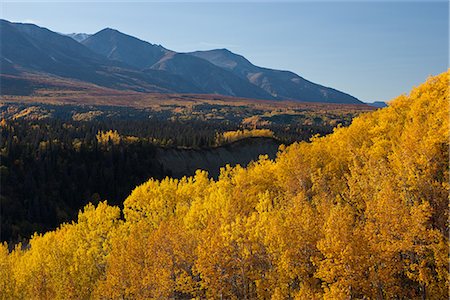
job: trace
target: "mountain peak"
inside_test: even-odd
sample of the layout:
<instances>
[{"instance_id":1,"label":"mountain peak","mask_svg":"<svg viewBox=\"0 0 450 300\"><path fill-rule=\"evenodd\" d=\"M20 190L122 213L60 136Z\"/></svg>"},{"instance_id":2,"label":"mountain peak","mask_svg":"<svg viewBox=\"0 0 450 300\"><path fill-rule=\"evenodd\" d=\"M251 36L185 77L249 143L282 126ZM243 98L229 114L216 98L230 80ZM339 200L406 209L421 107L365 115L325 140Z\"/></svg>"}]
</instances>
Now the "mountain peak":
<instances>
[{"instance_id":1,"label":"mountain peak","mask_svg":"<svg viewBox=\"0 0 450 300\"><path fill-rule=\"evenodd\" d=\"M219 49L214 49L210 51L218 51L231 54L235 54L228 49L226 48L221 48Z\"/></svg>"},{"instance_id":2,"label":"mountain peak","mask_svg":"<svg viewBox=\"0 0 450 300\"><path fill-rule=\"evenodd\" d=\"M124 41L130 42L134 41L135 43L139 43L142 45L144 44L153 46L154 44L151 43L140 39L136 37L126 34L116 29L107 27L103 29L92 35L92 37L106 36L115 38L119 38L123 40Z\"/></svg>"},{"instance_id":3,"label":"mountain peak","mask_svg":"<svg viewBox=\"0 0 450 300\"><path fill-rule=\"evenodd\" d=\"M115 29L109 28L105 28L86 39L81 43L93 51L106 57L113 60L124 62L128 65L142 70L148 68L161 59L165 54L172 52L159 45L155 45L132 36L123 33Z\"/></svg>"},{"instance_id":4,"label":"mountain peak","mask_svg":"<svg viewBox=\"0 0 450 300\"><path fill-rule=\"evenodd\" d=\"M121 32L116 29L107 27L93 34L92 36L112 36L110 37L117 36L127 36L131 38L135 38L131 36L129 36Z\"/></svg>"},{"instance_id":5,"label":"mountain peak","mask_svg":"<svg viewBox=\"0 0 450 300\"><path fill-rule=\"evenodd\" d=\"M68 34L62 34L68 36L80 43L91 36L91 34L81 33L72 33Z\"/></svg>"},{"instance_id":6,"label":"mountain peak","mask_svg":"<svg viewBox=\"0 0 450 300\"><path fill-rule=\"evenodd\" d=\"M217 55L234 56L241 56L237 54L226 48L216 48L218 49L214 49L203 51L195 51L198 52L208 52L213 53Z\"/></svg>"},{"instance_id":7,"label":"mountain peak","mask_svg":"<svg viewBox=\"0 0 450 300\"><path fill-rule=\"evenodd\" d=\"M103 29L96 33L96 34L99 33L109 33L120 34L124 34L122 33L116 29L108 27L107 27Z\"/></svg>"}]
</instances>

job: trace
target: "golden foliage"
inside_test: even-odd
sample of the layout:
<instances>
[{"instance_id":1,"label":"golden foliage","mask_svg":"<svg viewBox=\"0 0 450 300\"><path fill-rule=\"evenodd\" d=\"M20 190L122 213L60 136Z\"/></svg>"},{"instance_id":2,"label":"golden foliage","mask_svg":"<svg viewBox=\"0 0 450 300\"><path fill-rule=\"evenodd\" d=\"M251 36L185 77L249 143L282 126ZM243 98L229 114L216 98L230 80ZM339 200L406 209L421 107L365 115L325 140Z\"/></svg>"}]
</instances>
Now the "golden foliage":
<instances>
[{"instance_id":1,"label":"golden foliage","mask_svg":"<svg viewBox=\"0 0 450 300\"><path fill-rule=\"evenodd\" d=\"M106 131L99 131L96 136L97 138L98 143L104 145L108 145L109 143L114 144L119 144L121 140L121 136L119 134L116 130L110 130Z\"/></svg>"},{"instance_id":2,"label":"golden foliage","mask_svg":"<svg viewBox=\"0 0 450 300\"><path fill-rule=\"evenodd\" d=\"M274 162L264 157L246 167L223 168L217 181L208 178L207 172L198 171L195 176L181 179L150 180L135 189L124 203L124 221L119 220L120 210L101 202L96 208L89 204L80 215L77 223L63 225L56 231L34 236L26 247L18 246L9 254L6 245L0 245L0 299L163 299L170 298L255 299L384 299L390 298L413 299L448 299L448 264L449 122L448 73L444 73L415 88L409 96L401 96L391 102L389 107L357 117L349 128L336 128L334 134L290 146L282 150ZM116 139L114 132L99 136L100 141ZM249 133L241 132L222 136L231 140Z\"/></svg>"},{"instance_id":3,"label":"golden foliage","mask_svg":"<svg viewBox=\"0 0 450 300\"><path fill-rule=\"evenodd\" d=\"M231 131L227 131L217 135L216 140L216 144L220 145L225 143L229 143L247 138L254 137L274 137L274 133L269 129L255 129L249 130L245 129L243 130Z\"/></svg>"}]
</instances>

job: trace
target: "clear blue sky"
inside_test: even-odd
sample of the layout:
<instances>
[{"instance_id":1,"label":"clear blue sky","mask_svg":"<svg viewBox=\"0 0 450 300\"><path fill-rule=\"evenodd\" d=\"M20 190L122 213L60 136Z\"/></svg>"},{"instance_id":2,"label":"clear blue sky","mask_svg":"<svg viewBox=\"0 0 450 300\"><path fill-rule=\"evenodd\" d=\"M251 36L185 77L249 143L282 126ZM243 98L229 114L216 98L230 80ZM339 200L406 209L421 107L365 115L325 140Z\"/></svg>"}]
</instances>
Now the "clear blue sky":
<instances>
[{"instance_id":1,"label":"clear blue sky","mask_svg":"<svg viewBox=\"0 0 450 300\"><path fill-rule=\"evenodd\" d=\"M359 1L345 2L336 0L325 2L291 1L282 3L253 1L228 3L197 2L181 3L145 2L72 2L28 2L10 1L1 3L1 18L19 22L31 22L57 32L68 33L77 32L94 33L106 27L110 27L153 43L160 44L169 49L182 52L220 48L225 48L243 55L256 65L293 71L306 79L347 92L364 101L388 100L400 94L408 92L412 87L424 81L428 76L444 72L448 67L448 4L447 0L435 1L400 1L394 2L372 1Z\"/></svg>"}]
</instances>

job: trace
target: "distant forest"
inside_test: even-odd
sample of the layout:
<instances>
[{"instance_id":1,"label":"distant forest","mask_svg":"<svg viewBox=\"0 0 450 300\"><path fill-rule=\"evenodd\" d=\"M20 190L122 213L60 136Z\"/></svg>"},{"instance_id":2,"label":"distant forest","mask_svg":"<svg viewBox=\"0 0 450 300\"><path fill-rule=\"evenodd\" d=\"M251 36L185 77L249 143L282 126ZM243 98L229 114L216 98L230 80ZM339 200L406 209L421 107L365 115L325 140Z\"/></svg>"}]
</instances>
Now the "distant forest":
<instances>
[{"instance_id":1,"label":"distant forest","mask_svg":"<svg viewBox=\"0 0 450 300\"><path fill-rule=\"evenodd\" d=\"M104 108L96 109L70 106L26 105L6 105L1 107L2 115L0 148L1 196L1 240L15 242L29 238L33 232L44 232L75 218L79 209L90 202L95 203L105 199L113 205L120 205L134 187L151 178L159 179L174 175L155 159L156 147L206 149L251 136L250 132L257 126L253 124L243 124L241 119L232 118L237 114L222 113L227 116L222 119L203 120L196 118L173 117L176 108L170 107L169 111L154 112L150 118L145 110L122 108ZM278 122L265 123L261 132L270 136L285 144L308 139L317 134L324 135L332 132L333 125L317 123L318 115L313 115L316 121L306 124L293 122L288 125ZM290 123L293 117L288 115ZM278 121L281 116L274 116ZM343 124L347 120L342 118Z\"/></svg>"}]
</instances>

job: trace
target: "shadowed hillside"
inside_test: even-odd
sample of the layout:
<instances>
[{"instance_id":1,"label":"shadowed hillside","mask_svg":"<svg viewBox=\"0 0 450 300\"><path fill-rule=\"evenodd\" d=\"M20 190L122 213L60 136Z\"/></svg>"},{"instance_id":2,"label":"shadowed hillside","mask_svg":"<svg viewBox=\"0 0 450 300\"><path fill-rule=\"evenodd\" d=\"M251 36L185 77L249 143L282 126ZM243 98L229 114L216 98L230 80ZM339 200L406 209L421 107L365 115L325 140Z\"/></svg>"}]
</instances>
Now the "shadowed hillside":
<instances>
[{"instance_id":1,"label":"shadowed hillside","mask_svg":"<svg viewBox=\"0 0 450 300\"><path fill-rule=\"evenodd\" d=\"M217 179L220 172L220 168L225 167L227 164L233 166L238 165L245 166L252 161L257 160L260 155L266 155L271 159L275 158L277 152L280 145L280 143L274 139L268 138L249 138L219 147L210 149L179 149L171 148L167 149L163 148L158 148L156 152L156 159L173 178L180 178L184 176L193 176L198 169L207 170L212 177Z\"/></svg>"}]
</instances>

